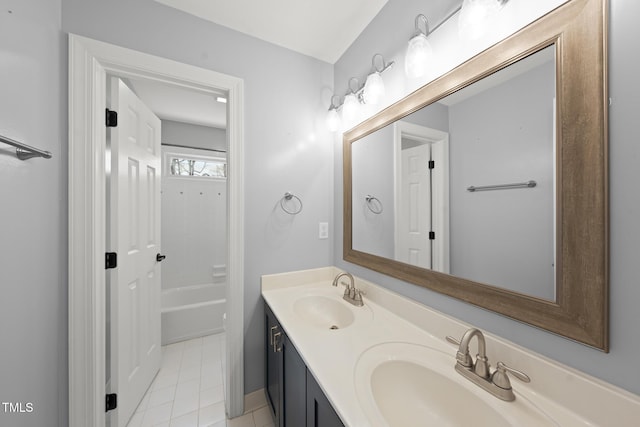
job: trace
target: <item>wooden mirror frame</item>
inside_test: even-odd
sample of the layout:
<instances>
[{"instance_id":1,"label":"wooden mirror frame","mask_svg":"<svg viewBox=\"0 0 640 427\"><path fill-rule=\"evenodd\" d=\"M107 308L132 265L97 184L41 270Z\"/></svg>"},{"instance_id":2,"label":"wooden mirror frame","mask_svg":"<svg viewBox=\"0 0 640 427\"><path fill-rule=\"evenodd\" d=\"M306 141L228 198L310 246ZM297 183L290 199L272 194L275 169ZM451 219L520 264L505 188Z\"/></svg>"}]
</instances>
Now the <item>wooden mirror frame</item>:
<instances>
[{"instance_id":1,"label":"wooden mirror frame","mask_svg":"<svg viewBox=\"0 0 640 427\"><path fill-rule=\"evenodd\" d=\"M608 353L608 187L607 118L608 110L606 37L608 0L571 0L518 32L472 58L446 74L422 87L344 134L343 143L344 193L344 229L343 252L344 260L461 300L560 335ZM351 144L388 125L551 44L556 45L557 149L556 301L549 301L396 261L353 249L352 224L352 161Z\"/></svg>"}]
</instances>

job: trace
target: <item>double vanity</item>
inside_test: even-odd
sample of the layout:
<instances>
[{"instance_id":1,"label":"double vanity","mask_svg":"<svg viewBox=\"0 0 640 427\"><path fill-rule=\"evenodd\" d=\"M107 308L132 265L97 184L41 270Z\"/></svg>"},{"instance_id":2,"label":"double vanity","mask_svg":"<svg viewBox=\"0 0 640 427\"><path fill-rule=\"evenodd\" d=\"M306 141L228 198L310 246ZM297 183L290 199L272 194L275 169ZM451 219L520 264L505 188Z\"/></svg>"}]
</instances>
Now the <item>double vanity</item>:
<instances>
[{"instance_id":1,"label":"double vanity","mask_svg":"<svg viewBox=\"0 0 640 427\"><path fill-rule=\"evenodd\" d=\"M501 339L484 334L477 329L367 281L352 277L333 267L262 276L262 295L265 301L266 388L267 398L278 426L363 426L451 426L474 425L509 426L635 426L640 418L640 401L639 397L547 359Z\"/></svg>"},{"instance_id":2,"label":"double vanity","mask_svg":"<svg viewBox=\"0 0 640 427\"><path fill-rule=\"evenodd\" d=\"M607 0L571 0L343 133L343 233L342 258L346 265L355 265L474 305L602 351L609 352L608 153ZM278 426L529 426L640 426L640 398L540 356L333 267L312 270L262 277L262 294L266 303L267 397Z\"/></svg>"}]
</instances>

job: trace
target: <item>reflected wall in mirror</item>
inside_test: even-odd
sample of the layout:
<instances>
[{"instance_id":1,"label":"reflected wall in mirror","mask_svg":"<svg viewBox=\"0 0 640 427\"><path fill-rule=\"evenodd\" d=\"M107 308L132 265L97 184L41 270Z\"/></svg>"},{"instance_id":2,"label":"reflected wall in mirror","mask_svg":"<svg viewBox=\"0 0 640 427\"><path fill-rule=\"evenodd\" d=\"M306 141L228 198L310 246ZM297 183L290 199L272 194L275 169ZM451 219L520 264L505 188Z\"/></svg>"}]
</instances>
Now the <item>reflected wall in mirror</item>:
<instances>
[{"instance_id":1,"label":"reflected wall in mirror","mask_svg":"<svg viewBox=\"0 0 640 427\"><path fill-rule=\"evenodd\" d=\"M353 249L548 300L555 301L555 190L555 53L555 45L550 45L503 69L368 135L352 144L352 202L355 207L352 220ZM499 187L504 184L527 183L534 180L535 186ZM371 194L380 206L387 206L386 210L372 208Z\"/></svg>"},{"instance_id":2,"label":"reflected wall in mirror","mask_svg":"<svg viewBox=\"0 0 640 427\"><path fill-rule=\"evenodd\" d=\"M608 352L608 253L606 36L606 0L572 0L347 132L344 136L344 260L446 294ZM516 183L525 184L516 188L493 187Z\"/></svg>"}]
</instances>

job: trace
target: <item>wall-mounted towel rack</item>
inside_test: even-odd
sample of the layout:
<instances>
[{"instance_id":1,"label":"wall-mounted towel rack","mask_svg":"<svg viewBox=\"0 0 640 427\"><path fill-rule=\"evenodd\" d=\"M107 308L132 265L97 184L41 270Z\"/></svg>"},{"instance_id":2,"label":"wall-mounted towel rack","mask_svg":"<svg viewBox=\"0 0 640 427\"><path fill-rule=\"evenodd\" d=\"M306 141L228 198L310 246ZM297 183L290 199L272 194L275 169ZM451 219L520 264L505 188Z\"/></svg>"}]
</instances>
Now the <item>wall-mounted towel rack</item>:
<instances>
[{"instance_id":1,"label":"wall-mounted towel rack","mask_svg":"<svg viewBox=\"0 0 640 427\"><path fill-rule=\"evenodd\" d=\"M301 212L303 207L303 204L300 198L294 194L289 192L286 192L283 197L280 201L280 205L283 210L288 214L293 215L295 215ZM292 199L296 199L298 202L299 206L298 208L293 210L289 210L285 207L285 203L292 200Z\"/></svg>"},{"instance_id":2,"label":"wall-mounted towel rack","mask_svg":"<svg viewBox=\"0 0 640 427\"><path fill-rule=\"evenodd\" d=\"M372 213L377 214L381 214L383 211L383 206L379 199L373 196L369 195L368 194L365 198L366 203L367 207Z\"/></svg>"},{"instance_id":3,"label":"wall-mounted towel rack","mask_svg":"<svg viewBox=\"0 0 640 427\"><path fill-rule=\"evenodd\" d=\"M41 150L30 146L26 144L19 142L4 136L0 135L0 142L16 147L16 156L21 160L26 160L33 157L42 157L48 159L52 157L52 155L50 152Z\"/></svg>"},{"instance_id":4,"label":"wall-mounted towel rack","mask_svg":"<svg viewBox=\"0 0 640 427\"><path fill-rule=\"evenodd\" d=\"M524 188L531 188L536 187L537 184L536 181L531 180L527 182L507 184L480 186L477 187L471 186L466 189L470 192L480 191L495 190L503 189Z\"/></svg>"}]
</instances>

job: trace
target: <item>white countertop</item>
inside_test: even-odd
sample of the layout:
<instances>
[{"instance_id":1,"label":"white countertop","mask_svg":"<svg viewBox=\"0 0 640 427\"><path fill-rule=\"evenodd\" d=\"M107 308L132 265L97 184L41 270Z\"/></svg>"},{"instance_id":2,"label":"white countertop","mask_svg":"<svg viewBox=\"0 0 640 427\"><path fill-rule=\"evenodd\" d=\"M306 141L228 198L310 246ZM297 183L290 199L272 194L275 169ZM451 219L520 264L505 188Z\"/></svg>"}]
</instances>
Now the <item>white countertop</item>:
<instances>
[{"instance_id":1,"label":"white countertop","mask_svg":"<svg viewBox=\"0 0 640 427\"><path fill-rule=\"evenodd\" d=\"M344 288L330 286L334 276L342 271L332 267L262 276L262 295L273 311L310 371L346 426L361 427L378 425L363 409L356 392L354 374L358 360L365 351L381 343L400 342L419 344L451 354L451 371L454 371L456 347L444 341L447 334L459 339L470 326L376 285L356 278L356 287L366 291L364 307L350 307L356 316L354 322L346 328L332 330L302 321L294 311L294 302L303 296L316 295L341 299ZM528 385L513 379L512 384L518 399L525 400L546 414L561 426L636 426L640 417L640 397L559 364L501 339L485 334L487 345L487 355L493 367L500 360L528 374L532 380ZM487 393L470 382L470 390L474 393ZM496 405L509 405L513 404L496 399Z\"/></svg>"}]
</instances>

